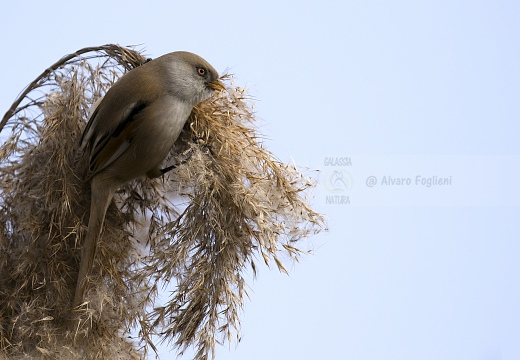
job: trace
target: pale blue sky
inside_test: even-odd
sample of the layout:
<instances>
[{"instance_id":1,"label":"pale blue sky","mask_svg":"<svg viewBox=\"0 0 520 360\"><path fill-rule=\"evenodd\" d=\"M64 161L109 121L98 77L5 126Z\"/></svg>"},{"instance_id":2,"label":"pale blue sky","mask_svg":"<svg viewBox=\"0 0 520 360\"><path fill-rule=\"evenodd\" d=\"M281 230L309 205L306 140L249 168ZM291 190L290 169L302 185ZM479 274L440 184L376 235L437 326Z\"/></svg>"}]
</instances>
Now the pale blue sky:
<instances>
[{"instance_id":1,"label":"pale blue sky","mask_svg":"<svg viewBox=\"0 0 520 360\"><path fill-rule=\"evenodd\" d=\"M320 1L311 2L167 1L8 2L0 13L2 36L0 111L5 111L19 92L44 69L62 56L83 47L108 43L142 44L151 58L179 49L199 53L221 71L229 69L258 101L256 108L267 147L283 160L320 170L320 184L314 193L314 206L329 217L330 233L310 239L315 255L303 258L286 276L262 267L243 313L242 339L237 348L219 347L216 359L451 360L515 360L520 358L520 174L519 110L520 81L520 3L509 1ZM427 187L415 184L417 175L427 178L452 177L452 184ZM325 158L350 158L351 164L325 166ZM410 178L410 185L388 185L389 178ZM161 359L176 359L174 354L161 347ZM370 188L365 181L373 175L378 183ZM337 204L337 195L351 203Z\"/></svg>"}]
</instances>

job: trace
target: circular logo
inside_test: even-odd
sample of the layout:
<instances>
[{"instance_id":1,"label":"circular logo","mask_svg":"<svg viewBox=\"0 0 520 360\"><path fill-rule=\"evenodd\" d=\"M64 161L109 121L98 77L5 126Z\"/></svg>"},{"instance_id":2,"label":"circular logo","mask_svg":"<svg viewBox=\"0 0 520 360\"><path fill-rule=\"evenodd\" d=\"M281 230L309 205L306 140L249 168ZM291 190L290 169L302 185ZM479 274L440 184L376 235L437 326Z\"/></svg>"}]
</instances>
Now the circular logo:
<instances>
[{"instance_id":1,"label":"circular logo","mask_svg":"<svg viewBox=\"0 0 520 360\"><path fill-rule=\"evenodd\" d=\"M344 193L352 189L353 185L353 178L351 174L347 171L343 169L336 169L325 172L325 174L323 186L330 192L335 194L339 194Z\"/></svg>"}]
</instances>

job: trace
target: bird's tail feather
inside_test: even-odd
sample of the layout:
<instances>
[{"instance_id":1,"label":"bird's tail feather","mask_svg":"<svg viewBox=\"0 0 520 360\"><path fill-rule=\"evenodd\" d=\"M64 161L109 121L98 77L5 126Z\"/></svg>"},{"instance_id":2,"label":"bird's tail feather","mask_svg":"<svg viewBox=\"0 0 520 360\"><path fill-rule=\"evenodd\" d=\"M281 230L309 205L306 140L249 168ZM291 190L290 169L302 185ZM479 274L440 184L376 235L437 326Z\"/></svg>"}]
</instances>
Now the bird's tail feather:
<instances>
[{"instance_id":1,"label":"bird's tail feather","mask_svg":"<svg viewBox=\"0 0 520 360\"><path fill-rule=\"evenodd\" d=\"M83 247L74 300L74 307L78 307L83 303L83 299L87 283L87 280L93 266L99 237L103 226L105 214L116 190L98 178L94 177L91 183L91 197L90 214L88 226L88 230Z\"/></svg>"}]
</instances>

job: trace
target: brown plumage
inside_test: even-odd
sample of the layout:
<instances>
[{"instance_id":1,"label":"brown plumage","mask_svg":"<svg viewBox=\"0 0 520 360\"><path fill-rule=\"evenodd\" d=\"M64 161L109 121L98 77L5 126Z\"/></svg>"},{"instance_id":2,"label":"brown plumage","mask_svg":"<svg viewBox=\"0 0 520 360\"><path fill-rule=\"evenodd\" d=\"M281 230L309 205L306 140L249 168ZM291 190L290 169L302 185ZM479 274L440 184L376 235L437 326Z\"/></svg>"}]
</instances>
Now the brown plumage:
<instances>
[{"instance_id":1,"label":"brown plumage","mask_svg":"<svg viewBox=\"0 0 520 360\"><path fill-rule=\"evenodd\" d=\"M90 152L88 176L91 180L91 200L88 230L83 248L74 301L74 307L82 304L88 276L94 261L98 239L102 230L105 214L116 190L124 183L145 174L151 178L163 175L160 165L180 133L194 106L211 95L212 91L226 89L218 79L218 74L212 66L199 56L186 52L174 52L155 59L125 74L106 94L92 113L82 136L80 148Z\"/></svg>"}]
</instances>

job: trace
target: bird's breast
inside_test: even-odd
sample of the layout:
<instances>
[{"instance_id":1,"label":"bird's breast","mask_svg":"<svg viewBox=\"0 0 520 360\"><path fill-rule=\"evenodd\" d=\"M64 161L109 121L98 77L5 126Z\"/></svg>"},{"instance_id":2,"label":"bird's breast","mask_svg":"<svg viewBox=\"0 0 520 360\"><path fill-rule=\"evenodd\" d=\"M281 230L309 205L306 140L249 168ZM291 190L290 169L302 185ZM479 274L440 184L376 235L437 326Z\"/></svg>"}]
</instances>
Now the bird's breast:
<instances>
[{"instance_id":1,"label":"bird's breast","mask_svg":"<svg viewBox=\"0 0 520 360\"><path fill-rule=\"evenodd\" d=\"M178 137L183 127L191 112L191 107L180 101L175 100L174 98L167 97L156 101L149 105L140 115L134 136L136 142L140 149L145 153L149 153L149 156L158 156L164 158Z\"/></svg>"}]
</instances>

